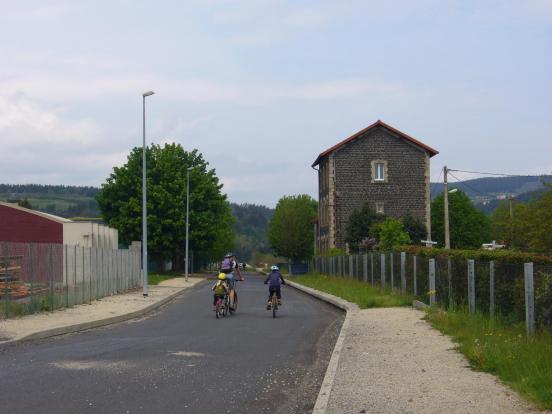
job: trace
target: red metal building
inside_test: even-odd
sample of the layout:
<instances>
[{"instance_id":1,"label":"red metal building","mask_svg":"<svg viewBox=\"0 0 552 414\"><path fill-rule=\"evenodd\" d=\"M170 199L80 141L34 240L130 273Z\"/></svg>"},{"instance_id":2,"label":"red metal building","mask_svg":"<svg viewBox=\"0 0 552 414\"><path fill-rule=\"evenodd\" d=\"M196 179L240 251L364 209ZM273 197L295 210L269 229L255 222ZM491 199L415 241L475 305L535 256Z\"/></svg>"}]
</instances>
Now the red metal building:
<instances>
[{"instance_id":1,"label":"red metal building","mask_svg":"<svg viewBox=\"0 0 552 414\"><path fill-rule=\"evenodd\" d=\"M70 221L65 219L47 214L23 208L13 204L0 202L0 241L23 243L36 243L63 244L63 223Z\"/></svg>"}]
</instances>

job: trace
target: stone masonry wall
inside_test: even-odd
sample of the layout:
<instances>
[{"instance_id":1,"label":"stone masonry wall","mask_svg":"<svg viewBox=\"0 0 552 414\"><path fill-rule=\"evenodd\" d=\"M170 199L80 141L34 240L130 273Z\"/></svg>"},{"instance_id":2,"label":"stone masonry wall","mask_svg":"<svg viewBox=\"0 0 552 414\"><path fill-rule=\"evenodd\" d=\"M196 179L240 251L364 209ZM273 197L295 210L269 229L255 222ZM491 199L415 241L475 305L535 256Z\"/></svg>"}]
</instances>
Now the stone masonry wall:
<instances>
[{"instance_id":1,"label":"stone masonry wall","mask_svg":"<svg viewBox=\"0 0 552 414\"><path fill-rule=\"evenodd\" d=\"M348 219L353 210L359 208L367 201L375 211L377 202L384 202L384 213L389 216L399 218L409 213L425 223L428 217L427 204L427 190L426 168L430 167L426 159L427 153L420 148L397 136L383 127L380 127L369 131L364 135L344 145L332 154L335 160L335 246L341 248L345 248L345 227ZM375 159L387 162L387 176L385 182L372 182L372 163Z\"/></svg>"}]
</instances>

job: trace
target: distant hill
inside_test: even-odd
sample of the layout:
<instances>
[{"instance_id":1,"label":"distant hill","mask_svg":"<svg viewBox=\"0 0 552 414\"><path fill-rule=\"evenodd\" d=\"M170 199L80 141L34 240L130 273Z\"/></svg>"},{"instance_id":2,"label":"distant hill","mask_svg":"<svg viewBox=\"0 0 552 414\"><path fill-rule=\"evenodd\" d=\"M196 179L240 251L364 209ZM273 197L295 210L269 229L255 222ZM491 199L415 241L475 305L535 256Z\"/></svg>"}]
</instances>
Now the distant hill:
<instances>
[{"instance_id":1,"label":"distant hill","mask_svg":"<svg viewBox=\"0 0 552 414\"><path fill-rule=\"evenodd\" d=\"M101 215L94 197L100 189L94 187L80 186L42 185L34 184L22 185L0 184L0 201L17 202L25 199L30 202L32 208L37 210L67 218L78 217L97 218Z\"/></svg>"},{"instance_id":2,"label":"distant hill","mask_svg":"<svg viewBox=\"0 0 552 414\"><path fill-rule=\"evenodd\" d=\"M261 205L249 204L239 204L231 203L233 214L236 220L234 230L235 228L236 240L235 253L240 260L249 260L254 252L267 253L271 252L267 237L268 223L274 212L274 210Z\"/></svg>"},{"instance_id":3,"label":"distant hill","mask_svg":"<svg viewBox=\"0 0 552 414\"><path fill-rule=\"evenodd\" d=\"M449 180L449 189L458 188L465 192L479 208L486 212L491 212L497 207L501 200L507 199L510 195L520 201L527 201L540 195L545 189L543 182L552 183L552 175L546 175L544 176L527 176L505 177L487 177L463 181ZM431 194L433 199L443 192L443 183L431 183Z\"/></svg>"},{"instance_id":4,"label":"distant hill","mask_svg":"<svg viewBox=\"0 0 552 414\"><path fill-rule=\"evenodd\" d=\"M33 209L67 218L85 218L90 219L99 218L100 214L95 197L100 188L81 186L41 185L34 184L20 185L0 184L0 201L17 202L24 200L29 201ZM264 206L251 204L237 204L231 203L232 210L236 221L235 225L236 243L235 252L240 260L248 260L254 252L271 253L267 238L268 223L273 214L274 210Z\"/></svg>"}]
</instances>

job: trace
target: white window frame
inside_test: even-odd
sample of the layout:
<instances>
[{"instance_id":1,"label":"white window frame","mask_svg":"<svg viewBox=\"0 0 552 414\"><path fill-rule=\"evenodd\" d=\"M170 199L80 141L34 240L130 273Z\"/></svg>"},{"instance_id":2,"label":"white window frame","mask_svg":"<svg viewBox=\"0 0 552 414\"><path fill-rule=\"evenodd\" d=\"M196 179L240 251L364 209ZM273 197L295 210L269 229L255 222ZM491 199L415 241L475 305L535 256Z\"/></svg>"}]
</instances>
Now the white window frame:
<instances>
[{"instance_id":1,"label":"white window frame","mask_svg":"<svg viewBox=\"0 0 552 414\"><path fill-rule=\"evenodd\" d=\"M375 205L375 210L377 214L385 214L385 203L383 202L376 202Z\"/></svg>"},{"instance_id":2,"label":"white window frame","mask_svg":"<svg viewBox=\"0 0 552 414\"><path fill-rule=\"evenodd\" d=\"M372 172L372 183L384 183L388 182L388 164L386 160L374 160L371 162ZM382 173L382 175L379 174Z\"/></svg>"}]
</instances>

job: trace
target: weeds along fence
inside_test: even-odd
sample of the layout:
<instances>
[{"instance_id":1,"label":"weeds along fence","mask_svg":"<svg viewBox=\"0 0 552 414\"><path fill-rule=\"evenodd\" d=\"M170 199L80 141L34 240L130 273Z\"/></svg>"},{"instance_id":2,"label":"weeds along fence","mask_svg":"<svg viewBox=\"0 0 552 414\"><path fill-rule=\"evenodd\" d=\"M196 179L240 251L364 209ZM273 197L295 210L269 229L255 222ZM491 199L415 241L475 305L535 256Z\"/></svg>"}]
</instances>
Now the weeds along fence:
<instances>
[{"instance_id":1,"label":"weeds along fence","mask_svg":"<svg viewBox=\"0 0 552 414\"><path fill-rule=\"evenodd\" d=\"M0 242L0 318L6 318L43 311L48 311L90 302L97 299L141 286L142 282L140 274L141 256L139 251L81 247L56 244L31 244Z\"/></svg>"},{"instance_id":2,"label":"weeds along fence","mask_svg":"<svg viewBox=\"0 0 552 414\"><path fill-rule=\"evenodd\" d=\"M446 257L427 258L402 252L384 253L375 252L366 254L315 258L311 264L318 273L359 280L377 287L410 295L429 305L439 305L446 309L455 309L464 308L473 313L479 312L511 324L525 323L529 334L540 328L552 329L552 266L529 263L505 263L497 261L468 260Z\"/></svg>"}]
</instances>

